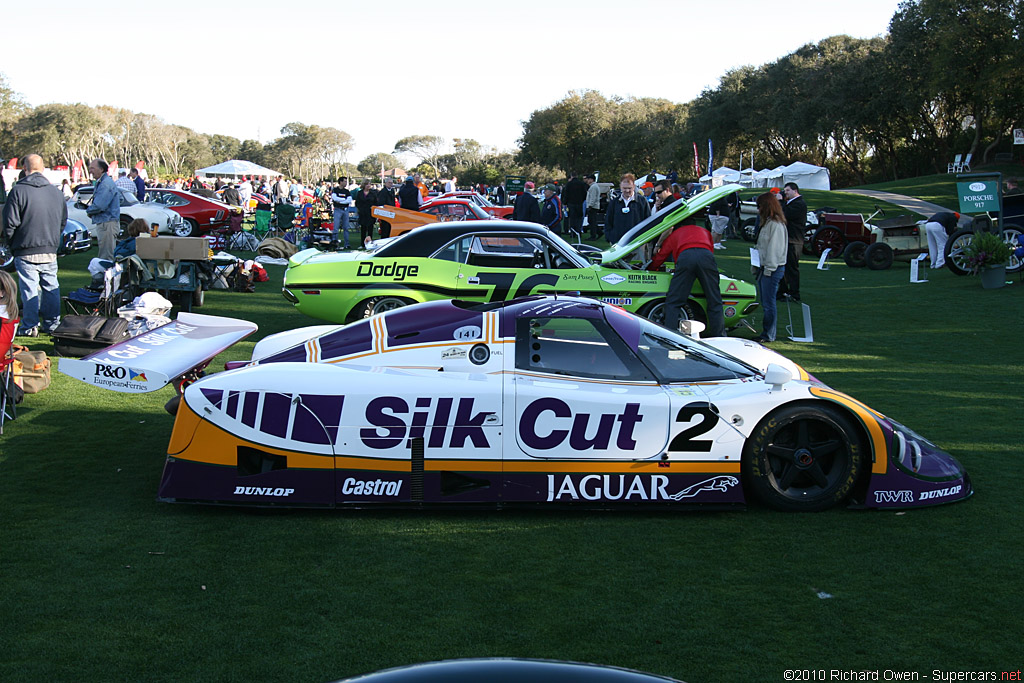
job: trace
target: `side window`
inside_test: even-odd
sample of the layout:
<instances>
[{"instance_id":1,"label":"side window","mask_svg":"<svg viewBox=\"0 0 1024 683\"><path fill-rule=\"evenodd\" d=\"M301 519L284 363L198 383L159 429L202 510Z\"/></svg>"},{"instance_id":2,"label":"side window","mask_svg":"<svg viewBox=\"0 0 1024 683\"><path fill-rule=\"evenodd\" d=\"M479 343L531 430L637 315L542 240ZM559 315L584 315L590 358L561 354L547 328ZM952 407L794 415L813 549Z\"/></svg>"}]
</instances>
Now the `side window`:
<instances>
[{"instance_id":1,"label":"side window","mask_svg":"<svg viewBox=\"0 0 1024 683\"><path fill-rule=\"evenodd\" d=\"M585 378L650 381L654 378L612 329L602 320L578 318L524 318L517 320L516 351L516 368L522 370Z\"/></svg>"},{"instance_id":2,"label":"side window","mask_svg":"<svg viewBox=\"0 0 1024 683\"><path fill-rule=\"evenodd\" d=\"M473 238L468 236L457 239L434 254L432 258L460 263L465 263L470 244Z\"/></svg>"},{"instance_id":3,"label":"side window","mask_svg":"<svg viewBox=\"0 0 1024 683\"><path fill-rule=\"evenodd\" d=\"M498 268L531 268L538 262L542 268L543 252L538 253L538 248L527 240L521 237L485 235L474 238L467 263L476 266Z\"/></svg>"},{"instance_id":4,"label":"side window","mask_svg":"<svg viewBox=\"0 0 1024 683\"><path fill-rule=\"evenodd\" d=\"M444 207L442 206L435 206L422 209L422 211L440 217L444 215L443 211Z\"/></svg>"}]
</instances>

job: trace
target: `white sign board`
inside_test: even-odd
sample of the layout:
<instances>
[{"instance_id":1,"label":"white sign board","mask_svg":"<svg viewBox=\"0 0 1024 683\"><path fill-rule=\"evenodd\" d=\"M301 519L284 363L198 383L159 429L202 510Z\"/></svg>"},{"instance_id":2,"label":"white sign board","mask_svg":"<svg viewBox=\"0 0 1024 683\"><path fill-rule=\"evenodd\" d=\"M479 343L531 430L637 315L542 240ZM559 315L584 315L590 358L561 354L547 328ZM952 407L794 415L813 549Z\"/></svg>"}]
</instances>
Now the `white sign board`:
<instances>
[{"instance_id":1,"label":"white sign board","mask_svg":"<svg viewBox=\"0 0 1024 683\"><path fill-rule=\"evenodd\" d=\"M1024 129L1013 129L1014 145L1024 145Z\"/></svg>"}]
</instances>

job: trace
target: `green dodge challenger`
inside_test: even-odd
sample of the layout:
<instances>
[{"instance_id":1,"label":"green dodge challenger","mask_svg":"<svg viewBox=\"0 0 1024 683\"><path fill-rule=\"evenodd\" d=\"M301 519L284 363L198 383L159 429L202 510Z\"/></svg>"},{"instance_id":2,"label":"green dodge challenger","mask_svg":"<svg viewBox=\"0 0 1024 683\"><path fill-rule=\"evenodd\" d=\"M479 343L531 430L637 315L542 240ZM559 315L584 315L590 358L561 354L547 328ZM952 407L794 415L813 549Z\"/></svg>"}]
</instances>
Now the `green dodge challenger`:
<instances>
[{"instance_id":1,"label":"green dodge challenger","mask_svg":"<svg viewBox=\"0 0 1024 683\"><path fill-rule=\"evenodd\" d=\"M577 294L614 304L660 323L663 319L664 300L671 276L670 272L648 272L641 267L651 257L656 239L694 213L740 187L729 185L701 193L687 201L679 200L635 227L607 251L579 251L545 227L530 223L502 220L437 223L417 228L370 252L325 253L310 248L292 256L284 279L284 296L306 315L329 322L344 323L410 304L441 299L460 299L478 303L500 301L533 294ZM726 328L734 327L757 310L756 291L752 284L722 276L720 281ZM706 322L704 294L696 281L684 311L685 317Z\"/></svg>"}]
</instances>

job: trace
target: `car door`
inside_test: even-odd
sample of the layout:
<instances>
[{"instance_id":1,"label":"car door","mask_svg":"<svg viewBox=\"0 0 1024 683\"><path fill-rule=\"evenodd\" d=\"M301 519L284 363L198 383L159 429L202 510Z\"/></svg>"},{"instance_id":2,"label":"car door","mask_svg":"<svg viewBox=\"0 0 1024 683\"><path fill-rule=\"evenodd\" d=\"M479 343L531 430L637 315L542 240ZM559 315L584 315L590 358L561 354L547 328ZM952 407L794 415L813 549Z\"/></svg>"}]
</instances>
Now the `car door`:
<instances>
[{"instance_id":1,"label":"car door","mask_svg":"<svg viewBox=\"0 0 1024 683\"><path fill-rule=\"evenodd\" d=\"M473 236L467 246L463 266L459 275L459 298L483 302L501 301L534 294L551 294L589 291L597 288L595 274L591 269L578 267L550 242L539 236L515 234L481 234Z\"/></svg>"},{"instance_id":2,"label":"car door","mask_svg":"<svg viewBox=\"0 0 1024 683\"><path fill-rule=\"evenodd\" d=\"M599 313L593 318L559 317L555 301L551 313L543 310L517 319L513 379L506 383L506 442L504 456L506 498L511 501L571 502L652 499L650 468L657 468L668 443L671 401L665 391Z\"/></svg>"}]
</instances>

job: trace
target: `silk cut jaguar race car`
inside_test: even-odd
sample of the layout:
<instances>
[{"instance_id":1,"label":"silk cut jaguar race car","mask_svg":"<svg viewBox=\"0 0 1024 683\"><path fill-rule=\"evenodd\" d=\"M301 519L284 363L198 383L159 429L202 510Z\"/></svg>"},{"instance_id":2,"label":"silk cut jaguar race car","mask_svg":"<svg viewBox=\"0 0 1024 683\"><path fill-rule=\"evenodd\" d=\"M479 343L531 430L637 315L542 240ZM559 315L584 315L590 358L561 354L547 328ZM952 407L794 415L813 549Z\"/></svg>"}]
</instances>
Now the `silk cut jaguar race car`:
<instances>
[{"instance_id":1,"label":"silk cut jaguar race car","mask_svg":"<svg viewBox=\"0 0 1024 683\"><path fill-rule=\"evenodd\" d=\"M122 392L148 392L171 382L183 386L158 494L162 501L321 507L571 505L602 508L742 504L753 498L778 509L816 511L846 503L875 508L910 507L957 501L973 493L962 465L925 438L816 379L792 361L754 342L735 338L697 340L666 329L618 307L579 297L529 297L509 302L436 301L395 310L345 326L315 326L272 335L255 344L252 360L197 380L198 371L219 351L256 330L250 322L182 313L175 322L81 359L60 359L60 370L89 384Z\"/></svg>"},{"instance_id":2,"label":"silk cut jaguar race car","mask_svg":"<svg viewBox=\"0 0 1024 683\"><path fill-rule=\"evenodd\" d=\"M454 298L479 302L496 302L532 294L578 294L611 303L660 323L664 318L664 304L671 273L644 271L644 265L650 260L656 239L736 186L724 186L678 202L634 227L607 251L572 246L545 227L530 223L501 220L446 223L422 226L370 252L325 253L311 248L290 257L282 294L303 313L317 319L341 324L413 303ZM733 328L749 317L759 308L754 285L723 276L720 280L726 328ZM682 317L707 323L705 297L699 283L695 283Z\"/></svg>"}]
</instances>

